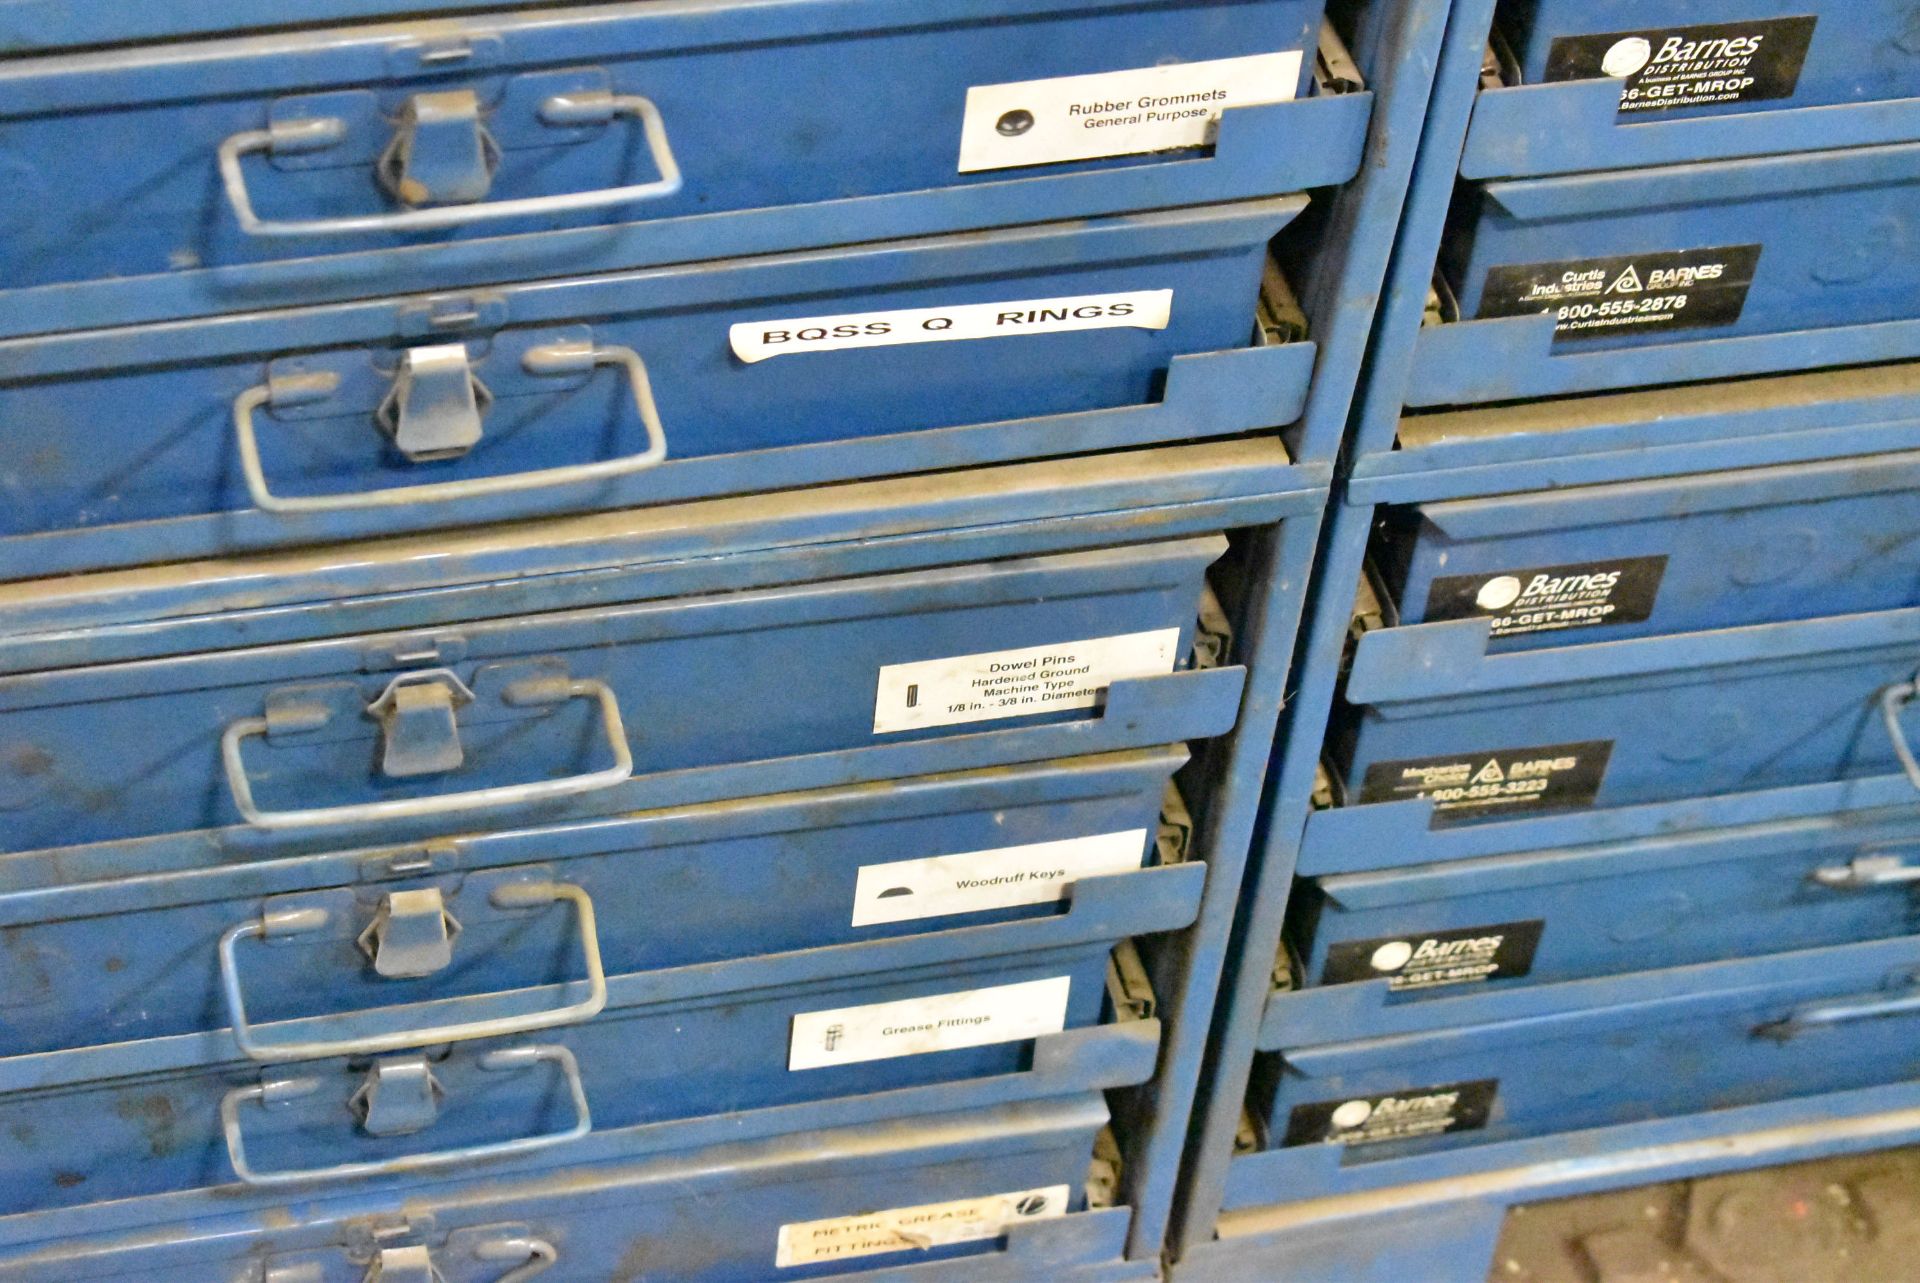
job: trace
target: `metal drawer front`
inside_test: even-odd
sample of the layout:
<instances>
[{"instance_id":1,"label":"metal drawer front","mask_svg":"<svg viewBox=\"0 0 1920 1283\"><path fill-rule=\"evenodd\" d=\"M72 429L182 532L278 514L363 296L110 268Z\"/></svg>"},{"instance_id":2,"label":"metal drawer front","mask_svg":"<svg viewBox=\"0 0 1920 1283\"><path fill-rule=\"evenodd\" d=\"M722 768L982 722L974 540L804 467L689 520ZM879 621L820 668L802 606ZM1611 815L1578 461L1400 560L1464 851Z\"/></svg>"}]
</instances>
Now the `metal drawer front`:
<instances>
[{"instance_id":1,"label":"metal drawer front","mask_svg":"<svg viewBox=\"0 0 1920 1283\"><path fill-rule=\"evenodd\" d=\"M9 292L0 299L0 333L19 334L251 308L270 300L342 298L485 283L1266 195L1343 181L1356 170L1368 101L1289 101L1310 88L1322 0L1136 0L1117 8L1087 0L937 0L760 6L707 0L692 5L622 4L284 34L19 61L0 69L0 100L15 180L0 199ZM1262 111L1304 126L1278 145L1242 153L1229 121L1211 150L1204 116L1076 132L1062 85L1024 92L1028 82L1144 69L1106 92L1248 103L1258 136ZM1155 130L1144 153L1126 140L1137 129Z\"/></svg>"},{"instance_id":2,"label":"metal drawer front","mask_svg":"<svg viewBox=\"0 0 1920 1283\"><path fill-rule=\"evenodd\" d=\"M1609 74L1639 92L1628 115L1641 122L1920 96L1920 58L1911 53L1910 11L1896 0L1692 0L1617 0L1601 5L1573 0L1508 0L1500 6L1502 33L1509 38L1525 84L1537 84ZM1692 77L1661 71L1691 47L1715 40L1755 42L1752 55L1742 47L1710 70ZM1621 75L1641 57L1638 48L1621 49L1609 70L1599 66L1616 45L1637 39L1647 44L1645 65ZM1733 82L1715 90L1711 80ZM1704 49L1692 58L1711 61Z\"/></svg>"},{"instance_id":3,"label":"metal drawer front","mask_svg":"<svg viewBox=\"0 0 1920 1283\"><path fill-rule=\"evenodd\" d=\"M1920 211L1913 180L1920 163L1920 146L1908 145L1671 167L1663 170L1484 184L1468 203L1444 265L1464 319L1555 314L1555 353L1865 324L1913 318L1920 261L1906 246ZM1565 285L1568 275L1604 277L1597 288ZM1825 233L1812 239L1801 234L1815 225ZM1546 292L1528 293L1537 277Z\"/></svg>"},{"instance_id":4,"label":"metal drawer front","mask_svg":"<svg viewBox=\"0 0 1920 1283\"><path fill-rule=\"evenodd\" d=\"M639 978L594 1022L524 1038L462 1042L446 1048L267 1065L229 1059L165 1070L173 1043L135 1044L120 1052L83 1052L10 1065L12 1081L74 1079L64 1085L0 1096L0 1117L27 1137L6 1151L5 1215L245 1184L268 1194L293 1188L332 1192L367 1188L367 1182L465 1174L491 1163L519 1160L544 1166L583 1161L592 1134L973 1080L1005 1079L1014 1088L1047 1038L1070 1039L1100 1022L1107 1000L1108 941L1039 952L860 975L857 957L841 961L848 974L806 984L736 989L723 968L679 977ZM112 1060L132 1058L155 1066L136 1076L88 1080Z\"/></svg>"},{"instance_id":5,"label":"metal drawer front","mask_svg":"<svg viewBox=\"0 0 1920 1283\"><path fill-rule=\"evenodd\" d=\"M1344 1144L1349 1164L1898 1082L1920 1069L1911 1026L1920 1002L1913 980L1920 944L1906 939L1418 1005L1425 1018L1400 1035L1350 1043L1332 1043L1333 1030L1287 1019L1287 996L1275 996L1261 1042L1281 1053L1264 1057L1254 1098L1265 1115L1272 1146Z\"/></svg>"},{"instance_id":6,"label":"metal drawer front","mask_svg":"<svg viewBox=\"0 0 1920 1283\"><path fill-rule=\"evenodd\" d=\"M1913 299L1920 263L1911 250L1919 150L1911 121L1892 143L1832 149L1803 141L1814 149L1752 159L1686 163L1621 162L1620 168L1560 177L1487 182L1463 190L1441 266L1448 322L1425 327L1419 336L1405 404L1421 407L1468 405L1910 359L1916 355ZM1619 128L1629 140L1641 129L1689 131L1712 128L1719 121ZM1765 117L1754 117L1756 150L1766 151ZM1809 225L1823 229L1819 238L1800 234Z\"/></svg>"},{"instance_id":7,"label":"metal drawer front","mask_svg":"<svg viewBox=\"0 0 1920 1283\"><path fill-rule=\"evenodd\" d=\"M4 973L10 1001L0 1015L0 1053L18 1055L239 1027L225 991L231 989L258 1055L284 1059L291 1042L256 1027L284 1020L358 1012L583 981L591 971L616 976L1074 913L1084 907L1074 885L1160 860L1179 862L1184 833L1160 834L1163 793L1184 752L1159 750L978 775L929 777L874 789L834 791L458 838L410 848L362 849L228 867L164 866L149 852L108 847L64 859L22 859L0 904L12 946ZM526 1007L519 1016L528 1030L592 1018L585 999L573 994L548 1008ZM453 1038L404 1038L406 1046Z\"/></svg>"},{"instance_id":8,"label":"metal drawer front","mask_svg":"<svg viewBox=\"0 0 1920 1283\"><path fill-rule=\"evenodd\" d=\"M302 1201L299 1223L240 1231L214 1220L173 1222L117 1241L107 1236L17 1247L0 1256L0 1271L20 1281L147 1279L159 1283L195 1283L248 1269L320 1283L363 1283L384 1252L386 1268L424 1259L445 1283L501 1283L513 1269L546 1263L534 1272L556 1283L611 1279L641 1263L646 1278L681 1283L751 1283L772 1277L809 1279L874 1278L879 1283L1019 1280L1042 1268L1052 1277L1095 1283L1141 1275L1116 1269L1127 1213L1085 1210L1089 1155L1107 1115L1097 1094L1055 1101L1011 1105L879 1126L845 1127L772 1143L734 1144L690 1155L630 1156L551 1176L429 1186L369 1216L365 1203ZM882 1239L853 1250L838 1233L877 1213L957 1212L976 1202L974 1232ZM808 1242L840 1246L833 1252L805 1250Z\"/></svg>"},{"instance_id":9,"label":"metal drawer front","mask_svg":"<svg viewBox=\"0 0 1920 1283\"><path fill-rule=\"evenodd\" d=\"M12 578L591 509L618 507L1246 430L1296 418L1314 359L1310 343L1250 349L1266 242L1303 204L1289 197L1226 207L818 253L506 287L469 299L404 298L0 343L0 484L13 498L0 518L0 575ZM1207 372L1221 364L1259 381L1249 404L1229 407L1212 394Z\"/></svg>"},{"instance_id":10,"label":"metal drawer front","mask_svg":"<svg viewBox=\"0 0 1920 1283\"><path fill-rule=\"evenodd\" d=\"M1909 687L1920 658L1920 612L1909 610L1488 656L1486 621L1460 621L1370 632L1356 650L1335 750L1349 803L1435 798L1441 823L1496 819L1900 773L1903 747L1915 728Z\"/></svg>"},{"instance_id":11,"label":"metal drawer front","mask_svg":"<svg viewBox=\"0 0 1920 1283\"><path fill-rule=\"evenodd\" d=\"M1901 817L1860 816L1848 822L1812 820L1601 844L1534 854L1307 878L1297 891L1291 928L1306 985L1383 981L1393 1003L1651 970L1902 936L1920 930L1920 814ZM1303 866L1315 861L1311 837Z\"/></svg>"},{"instance_id":12,"label":"metal drawer front","mask_svg":"<svg viewBox=\"0 0 1920 1283\"><path fill-rule=\"evenodd\" d=\"M242 823L295 837L424 824L455 832L479 819L522 823L568 806L635 806L623 784L679 770L838 752L1027 725L1098 718L1096 685L1173 670L1189 653L1205 567L1225 546L1218 538L478 623L413 635L346 638L0 679L0 740L8 744L3 845L15 852ZM732 795L795 787L774 771Z\"/></svg>"},{"instance_id":13,"label":"metal drawer front","mask_svg":"<svg viewBox=\"0 0 1920 1283\"><path fill-rule=\"evenodd\" d=\"M1920 573L1920 455L1907 454L1489 498L1446 501L1392 509L1373 553L1401 625L1461 618L1489 618L1495 651L1561 645L1913 607Z\"/></svg>"}]
</instances>

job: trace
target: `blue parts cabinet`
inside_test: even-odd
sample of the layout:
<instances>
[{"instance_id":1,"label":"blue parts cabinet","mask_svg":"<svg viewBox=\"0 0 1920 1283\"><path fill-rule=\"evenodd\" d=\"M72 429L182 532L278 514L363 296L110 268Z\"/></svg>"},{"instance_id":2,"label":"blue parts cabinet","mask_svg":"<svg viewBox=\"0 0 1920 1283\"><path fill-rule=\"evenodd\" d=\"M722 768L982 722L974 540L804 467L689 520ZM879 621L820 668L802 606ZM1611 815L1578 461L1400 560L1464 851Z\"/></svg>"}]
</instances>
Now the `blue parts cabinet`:
<instances>
[{"instance_id":1,"label":"blue parts cabinet","mask_svg":"<svg viewBox=\"0 0 1920 1283\"><path fill-rule=\"evenodd\" d=\"M1171 1248L1173 1278L1202 1283L1484 1283L1507 1211L1538 1200L1914 1141L1906 1034L1914 940L1916 606L1911 549L1915 308L1903 280L1907 153L1920 138L1911 36L1902 6L1455 1L1327 528L1240 911Z\"/></svg>"},{"instance_id":2,"label":"blue parts cabinet","mask_svg":"<svg viewBox=\"0 0 1920 1283\"><path fill-rule=\"evenodd\" d=\"M1321 515L1405 192L1447 6L1436 0L934 0L550 4L231 1L169 13L25 3L1 17L0 504L0 922L13 937L0 1009L0 1277L58 1279L249 1277L273 1283L942 1279L1143 1283L1156 1275Z\"/></svg>"}]
</instances>

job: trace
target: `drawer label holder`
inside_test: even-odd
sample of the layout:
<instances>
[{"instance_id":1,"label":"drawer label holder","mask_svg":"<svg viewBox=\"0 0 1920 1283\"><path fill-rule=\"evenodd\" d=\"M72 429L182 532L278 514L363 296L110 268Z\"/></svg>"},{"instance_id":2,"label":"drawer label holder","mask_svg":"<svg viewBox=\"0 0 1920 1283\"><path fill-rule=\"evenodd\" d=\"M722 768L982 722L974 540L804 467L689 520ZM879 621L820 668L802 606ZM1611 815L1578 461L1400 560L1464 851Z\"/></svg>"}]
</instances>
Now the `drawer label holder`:
<instances>
[{"instance_id":1,"label":"drawer label holder","mask_svg":"<svg viewBox=\"0 0 1920 1283\"><path fill-rule=\"evenodd\" d=\"M997 1238L1013 1223L1051 1219L1066 1215L1070 1198L1069 1186L1059 1185L1015 1192L782 1225L777 1236L776 1267L787 1268L886 1253L929 1250L938 1247Z\"/></svg>"},{"instance_id":2,"label":"drawer label holder","mask_svg":"<svg viewBox=\"0 0 1920 1283\"><path fill-rule=\"evenodd\" d=\"M1425 616L1428 622L1489 618L1493 638L1642 622L1651 616L1669 559L1663 555L1435 578L1429 593Z\"/></svg>"},{"instance_id":3,"label":"drawer label holder","mask_svg":"<svg viewBox=\"0 0 1920 1283\"><path fill-rule=\"evenodd\" d=\"M1129 872L1141 868L1148 839L1147 830L1141 829L980 851L862 866L857 873L851 926L860 927L1027 905L1061 902L1079 878Z\"/></svg>"},{"instance_id":4,"label":"drawer label holder","mask_svg":"<svg viewBox=\"0 0 1920 1283\"><path fill-rule=\"evenodd\" d=\"M1477 313L1478 320L1545 314L1555 317L1554 343L1618 336L1622 333L1714 328L1736 323L1740 318L1761 257L1762 246L1753 244L1490 267Z\"/></svg>"},{"instance_id":5,"label":"drawer label holder","mask_svg":"<svg viewBox=\"0 0 1920 1283\"><path fill-rule=\"evenodd\" d=\"M791 1028L789 1071L799 1071L1032 1039L1060 1032L1065 1028L1071 984L1069 975L1038 980L795 1015Z\"/></svg>"},{"instance_id":6,"label":"drawer label holder","mask_svg":"<svg viewBox=\"0 0 1920 1283\"><path fill-rule=\"evenodd\" d=\"M965 173L1210 146L1222 112L1228 108L1290 101L1297 96L1306 54L1301 49L1264 54L970 87L963 112L958 170Z\"/></svg>"},{"instance_id":7,"label":"drawer label holder","mask_svg":"<svg viewBox=\"0 0 1920 1283\"><path fill-rule=\"evenodd\" d=\"M1367 766L1360 792L1360 804L1430 798L1434 802L1436 824L1449 819L1470 819L1494 811L1526 813L1592 807L1602 784L1613 747L1613 741L1588 742L1496 749L1436 757L1375 762Z\"/></svg>"},{"instance_id":8,"label":"drawer label holder","mask_svg":"<svg viewBox=\"0 0 1920 1283\"><path fill-rule=\"evenodd\" d=\"M1320 983L1333 985L1387 979L1391 993L1422 991L1528 976L1545 926L1539 919L1343 942L1330 946Z\"/></svg>"},{"instance_id":9,"label":"drawer label holder","mask_svg":"<svg viewBox=\"0 0 1920 1283\"><path fill-rule=\"evenodd\" d=\"M1169 674L1174 670L1181 629L1168 629L884 666L879 670L873 730L877 734L1095 707L1106 687L1116 680Z\"/></svg>"},{"instance_id":10,"label":"drawer label holder","mask_svg":"<svg viewBox=\"0 0 1920 1283\"><path fill-rule=\"evenodd\" d=\"M1413 1089L1400 1092L1302 1104L1290 1111L1283 1145L1290 1147L1317 1144L1356 1146L1411 1140L1486 1127L1499 1089L1497 1078Z\"/></svg>"},{"instance_id":11,"label":"drawer label holder","mask_svg":"<svg viewBox=\"0 0 1920 1283\"><path fill-rule=\"evenodd\" d=\"M913 344L1018 337L1042 334L1117 328L1164 330L1170 325L1173 290L1163 289L821 316L737 323L729 328L730 349L742 363L753 364L780 356Z\"/></svg>"},{"instance_id":12,"label":"drawer label holder","mask_svg":"<svg viewBox=\"0 0 1920 1283\"><path fill-rule=\"evenodd\" d=\"M1788 98L1794 95L1817 22L1813 15L1557 38L1550 46L1545 74L1546 82L1611 78L1623 81L1619 111L1622 115Z\"/></svg>"}]
</instances>

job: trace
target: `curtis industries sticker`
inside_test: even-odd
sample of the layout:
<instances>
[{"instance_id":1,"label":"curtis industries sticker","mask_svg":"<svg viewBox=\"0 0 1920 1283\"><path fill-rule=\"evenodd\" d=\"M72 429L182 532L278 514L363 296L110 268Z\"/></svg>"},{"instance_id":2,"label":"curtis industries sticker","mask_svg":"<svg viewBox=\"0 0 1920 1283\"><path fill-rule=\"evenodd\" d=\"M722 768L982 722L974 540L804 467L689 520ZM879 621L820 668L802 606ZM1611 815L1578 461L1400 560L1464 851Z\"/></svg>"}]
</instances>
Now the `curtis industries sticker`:
<instances>
[{"instance_id":1,"label":"curtis industries sticker","mask_svg":"<svg viewBox=\"0 0 1920 1283\"><path fill-rule=\"evenodd\" d=\"M1172 673L1180 640L1179 628L1168 629L884 666L879 670L873 730L879 734L1097 706L1104 690L1116 680Z\"/></svg>"},{"instance_id":2,"label":"curtis industries sticker","mask_svg":"<svg viewBox=\"0 0 1920 1283\"><path fill-rule=\"evenodd\" d=\"M1001 302L736 323L729 328L730 349L742 363L754 364L777 356L924 343L1001 338L1085 330L1124 328L1162 330L1169 326L1174 291L1167 289Z\"/></svg>"},{"instance_id":3,"label":"curtis industries sticker","mask_svg":"<svg viewBox=\"0 0 1920 1283\"><path fill-rule=\"evenodd\" d=\"M1651 616L1668 561L1665 555L1436 578L1432 581L1424 619L1434 622L1474 618L1490 618L1492 638L1646 621Z\"/></svg>"},{"instance_id":4,"label":"curtis industries sticker","mask_svg":"<svg viewBox=\"0 0 1920 1283\"><path fill-rule=\"evenodd\" d=\"M1332 1144L1354 1146L1406 1140L1483 1128L1489 1120L1498 1089L1498 1080L1478 1080L1388 1094L1296 1105L1289 1116L1284 1145Z\"/></svg>"},{"instance_id":5,"label":"curtis industries sticker","mask_svg":"<svg viewBox=\"0 0 1920 1283\"><path fill-rule=\"evenodd\" d=\"M851 926L860 927L1064 900L1077 879L1134 871L1142 866L1148 839L1146 829L1126 831L980 851L862 866L857 875Z\"/></svg>"},{"instance_id":6,"label":"curtis industries sticker","mask_svg":"<svg viewBox=\"0 0 1920 1283\"><path fill-rule=\"evenodd\" d=\"M1330 946L1320 982L1331 985L1386 979L1391 992L1426 990L1526 976L1530 971L1544 927L1543 919L1336 943Z\"/></svg>"},{"instance_id":7,"label":"curtis industries sticker","mask_svg":"<svg viewBox=\"0 0 1920 1283\"><path fill-rule=\"evenodd\" d=\"M792 1019L789 1070L796 1071L1031 1039L1062 1031L1065 1027L1072 977L1059 977L838 1009L799 1013Z\"/></svg>"},{"instance_id":8,"label":"curtis industries sticker","mask_svg":"<svg viewBox=\"0 0 1920 1283\"><path fill-rule=\"evenodd\" d=\"M1628 331L1696 329L1730 325L1740 318L1760 260L1762 246L1755 244L1490 267L1476 314L1481 319L1546 314L1555 317L1555 342L1615 336Z\"/></svg>"},{"instance_id":9,"label":"curtis industries sticker","mask_svg":"<svg viewBox=\"0 0 1920 1283\"><path fill-rule=\"evenodd\" d=\"M1164 65L1118 71L969 87L965 101L958 168L963 173L1200 147L1211 144L1224 109L1280 102L1297 98L1304 61L1304 51L1292 51Z\"/></svg>"},{"instance_id":10,"label":"curtis industries sticker","mask_svg":"<svg viewBox=\"0 0 1920 1283\"><path fill-rule=\"evenodd\" d=\"M781 1225L778 1235L775 1266L785 1268L886 1253L919 1250L1000 1237L1010 1224L1065 1216L1071 1195L1068 1185L1058 1185L994 1195Z\"/></svg>"},{"instance_id":11,"label":"curtis industries sticker","mask_svg":"<svg viewBox=\"0 0 1920 1283\"><path fill-rule=\"evenodd\" d=\"M1558 38L1550 46L1545 78L1549 82L1606 78L1622 80L1620 110L1622 114L1788 98L1794 94L1816 25L1813 15Z\"/></svg>"},{"instance_id":12,"label":"curtis industries sticker","mask_svg":"<svg viewBox=\"0 0 1920 1283\"><path fill-rule=\"evenodd\" d=\"M1435 802L1435 822L1476 817L1485 811L1529 812L1590 807L1604 779L1613 746L1612 740L1482 751L1429 758L1374 762L1366 768L1359 799L1362 804L1425 798Z\"/></svg>"}]
</instances>

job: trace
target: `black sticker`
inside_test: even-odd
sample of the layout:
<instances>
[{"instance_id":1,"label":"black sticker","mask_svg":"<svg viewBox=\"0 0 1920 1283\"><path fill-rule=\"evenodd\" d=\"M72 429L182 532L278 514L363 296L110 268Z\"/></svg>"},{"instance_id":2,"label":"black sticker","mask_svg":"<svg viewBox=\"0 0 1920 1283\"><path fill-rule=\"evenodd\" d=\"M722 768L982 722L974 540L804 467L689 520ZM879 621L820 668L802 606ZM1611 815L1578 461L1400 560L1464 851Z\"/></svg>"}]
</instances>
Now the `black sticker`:
<instances>
[{"instance_id":1,"label":"black sticker","mask_svg":"<svg viewBox=\"0 0 1920 1283\"><path fill-rule=\"evenodd\" d=\"M1623 81L1620 112L1624 114L1788 98L1794 94L1816 24L1814 16L1803 16L1558 38L1550 46L1545 78L1549 82L1610 78Z\"/></svg>"},{"instance_id":2,"label":"black sticker","mask_svg":"<svg viewBox=\"0 0 1920 1283\"><path fill-rule=\"evenodd\" d=\"M1386 979L1391 992L1426 990L1528 976L1544 929L1544 920L1532 920L1337 943L1330 947L1320 983L1331 985Z\"/></svg>"},{"instance_id":3,"label":"black sticker","mask_svg":"<svg viewBox=\"0 0 1920 1283\"><path fill-rule=\"evenodd\" d=\"M1555 316L1555 343L1614 335L1626 331L1697 329L1729 325L1740 319L1763 249L1758 244L1646 253L1547 263L1495 266L1488 271L1477 313L1480 319L1545 314Z\"/></svg>"},{"instance_id":4,"label":"black sticker","mask_svg":"<svg viewBox=\"0 0 1920 1283\"><path fill-rule=\"evenodd\" d=\"M1647 621L1651 615L1668 560L1662 555L1437 578L1431 586L1425 616L1429 622L1488 617L1493 638Z\"/></svg>"},{"instance_id":5,"label":"black sticker","mask_svg":"<svg viewBox=\"0 0 1920 1283\"><path fill-rule=\"evenodd\" d=\"M1366 769L1359 800L1362 804L1425 798L1435 802L1435 820L1471 818L1490 810L1530 813L1561 809L1577 809L1593 805L1605 774L1613 746L1612 740L1556 745L1486 750L1477 753L1372 763Z\"/></svg>"},{"instance_id":6,"label":"black sticker","mask_svg":"<svg viewBox=\"0 0 1920 1283\"><path fill-rule=\"evenodd\" d=\"M1488 1123L1498 1088L1498 1080L1490 1079L1416 1089L1404 1092L1298 1105L1290 1112L1284 1145L1333 1144L1349 1146L1408 1140L1482 1128Z\"/></svg>"}]
</instances>

